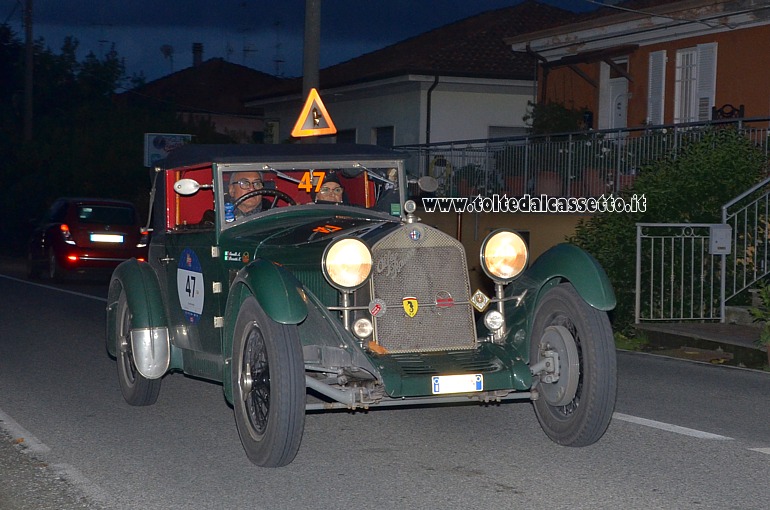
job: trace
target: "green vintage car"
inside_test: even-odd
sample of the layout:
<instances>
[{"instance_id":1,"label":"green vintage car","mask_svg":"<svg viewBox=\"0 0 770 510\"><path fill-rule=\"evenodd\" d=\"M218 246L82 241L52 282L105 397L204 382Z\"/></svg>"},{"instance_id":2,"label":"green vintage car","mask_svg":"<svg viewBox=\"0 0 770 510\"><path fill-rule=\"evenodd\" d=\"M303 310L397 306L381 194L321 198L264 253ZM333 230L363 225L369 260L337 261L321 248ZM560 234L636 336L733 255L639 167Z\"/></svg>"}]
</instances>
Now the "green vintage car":
<instances>
[{"instance_id":1,"label":"green vintage car","mask_svg":"<svg viewBox=\"0 0 770 510\"><path fill-rule=\"evenodd\" d=\"M152 236L147 263L129 259L114 270L109 289L107 316L107 350L117 361L119 385L129 405L155 404L164 374L178 372L222 383L248 458L256 465L275 467L293 462L301 443L306 410L349 409L455 402L495 403L512 399L530 399L543 430L556 443L571 446L591 445L604 434L613 413L616 391L616 357L608 314L616 300L604 271L592 257L573 245L559 244L531 262L524 239L511 229L492 232L481 246L480 263L491 280L487 293L471 288L465 249L457 239L420 221L415 201L406 198L436 184L429 177L407 182L404 154L374 146L339 144L287 144L283 145L188 145L174 151L155 167L151 218ZM336 201L318 200L333 187ZM250 211L244 211L247 202L261 202Z\"/></svg>"}]
</instances>

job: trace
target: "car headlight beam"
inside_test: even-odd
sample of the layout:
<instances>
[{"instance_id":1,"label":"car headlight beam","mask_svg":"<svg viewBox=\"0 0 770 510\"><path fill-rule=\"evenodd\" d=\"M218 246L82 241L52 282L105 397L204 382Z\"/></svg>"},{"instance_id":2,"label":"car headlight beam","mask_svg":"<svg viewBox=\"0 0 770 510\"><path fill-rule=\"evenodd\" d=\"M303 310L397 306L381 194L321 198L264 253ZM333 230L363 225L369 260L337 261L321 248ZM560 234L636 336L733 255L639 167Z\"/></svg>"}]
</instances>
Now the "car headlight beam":
<instances>
[{"instance_id":1,"label":"car headlight beam","mask_svg":"<svg viewBox=\"0 0 770 510\"><path fill-rule=\"evenodd\" d=\"M344 292L352 291L364 284L370 274L372 265L372 255L367 245L359 239L353 238L341 238L328 245L323 256L322 267L324 276L331 285Z\"/></svg>"},{"instance_id":2,"label":"car headlight beam","mask_svg":"<svg viewBox=\"0 0 770 510\"><path fill-rule=\"evenodd\" d=\"M484 241L481 247L481 265L486 274L497 283L509 283L523 272L527 265L529 254L528 248L524 240L518 233L508 230L497 230L489 235Z\"/></svg>"}]
</instances>

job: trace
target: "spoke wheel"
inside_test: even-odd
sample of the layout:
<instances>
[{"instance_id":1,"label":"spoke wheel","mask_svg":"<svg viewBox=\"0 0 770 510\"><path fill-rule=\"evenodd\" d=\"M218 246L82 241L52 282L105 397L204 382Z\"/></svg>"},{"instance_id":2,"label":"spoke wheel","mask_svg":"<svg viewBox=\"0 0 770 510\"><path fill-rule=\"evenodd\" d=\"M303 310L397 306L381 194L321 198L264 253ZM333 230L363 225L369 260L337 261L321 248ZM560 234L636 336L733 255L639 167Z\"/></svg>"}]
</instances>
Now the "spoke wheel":
<instances>
[{"instance_id":1,"label":"spoke wheel","mask_svg":"<svg viewBox=\"0 0 770 510\"><path fill-rule=\"evenodd\" d=\"M266 467L277 467L289 464L295 457L299 448L304 429L305 409L304 365L301 346L296 326L279 324L270 320L252 296L242 303L236 322L233 340L232 375L234 416L244 450L252 463Z\"/></svg>"},{"instance_id":2,"label":"spoke wheel","mask_svg":"<svg viewBox=\"0 0 770 510\"><path fill-rule=\"evenodd\" d=\"M118 302L115 337L117 342L116 351L118 376L121 392L127 403L137 406L153 405L157 400L161 384L161 379L148 379L142 376L138 371L135 364L130 339L131 317L131 311L126 299L125 290L121 290Z\"/></svg>"},{"instance_id":3,"label":"spoke wheel","mask_svg":"<svg viewBox=\"0 0 770 510\"><path fill-rule=\"evenodd\" d=\"M588 305L579 295L571 284L565 283L549 289L539 301L536 309L531 338L531 366L556 351L559 361L559 377L554 381L546 371L534 375L539 398L532 403L543 431L554 441L565 446L586 446L594 443L604 434L610 422L614 408L617 388L615 346L611 328L607 314Z\"/></svg>"}]
</instances>

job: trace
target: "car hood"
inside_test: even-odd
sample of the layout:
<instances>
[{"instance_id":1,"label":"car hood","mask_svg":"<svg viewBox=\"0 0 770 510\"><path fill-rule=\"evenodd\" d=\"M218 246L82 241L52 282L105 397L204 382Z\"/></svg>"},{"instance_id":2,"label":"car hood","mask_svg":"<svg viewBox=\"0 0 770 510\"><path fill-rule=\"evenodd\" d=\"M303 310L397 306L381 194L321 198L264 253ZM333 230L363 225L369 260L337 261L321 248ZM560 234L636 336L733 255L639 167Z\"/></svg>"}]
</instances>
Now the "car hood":
<instances>
[{"instance_id":1,"label":"car hood","mask_svg":"<svg viewBox=\"0 0 770 510\"><path fill-rule=\"evenodd\" d=\"M380 237L400 225L400 220L384 215L365 213L355 208L313 205L308 207L297 207L290 211L283 210L261 216L254 220L231 228L223 232L220 238L220 245L250 252L254 258L265 258L283 263L317 262L326 246L335 239L342 237L357 237L371 245Z\"/></svg>"}]
</instances>

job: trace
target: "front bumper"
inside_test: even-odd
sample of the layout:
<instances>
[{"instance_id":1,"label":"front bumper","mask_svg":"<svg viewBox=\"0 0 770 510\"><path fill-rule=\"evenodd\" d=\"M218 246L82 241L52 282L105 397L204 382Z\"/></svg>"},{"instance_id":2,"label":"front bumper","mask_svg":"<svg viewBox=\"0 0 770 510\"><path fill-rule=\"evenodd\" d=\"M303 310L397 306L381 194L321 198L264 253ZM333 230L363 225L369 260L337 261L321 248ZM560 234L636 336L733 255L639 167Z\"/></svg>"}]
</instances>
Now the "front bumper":
<instances>
[{"instance_id":1,"label":"front bumper","mask_svg":"<svg viewBox=\"0 0 770 510\"><path fill-rule=\"evenodd\" d=\"M458 350L439 352L387 354L373 357L373 361L378 367L388 396L395 398L434 396L434 376L469 374L480 374L484 380L481 392L514 391L528 391L532 386L532 377L528 365L511 349L496 344L482 343L475 349ZM474 392L467 392L468 396L473 396Z\"/></svg>"}]
</instances>

